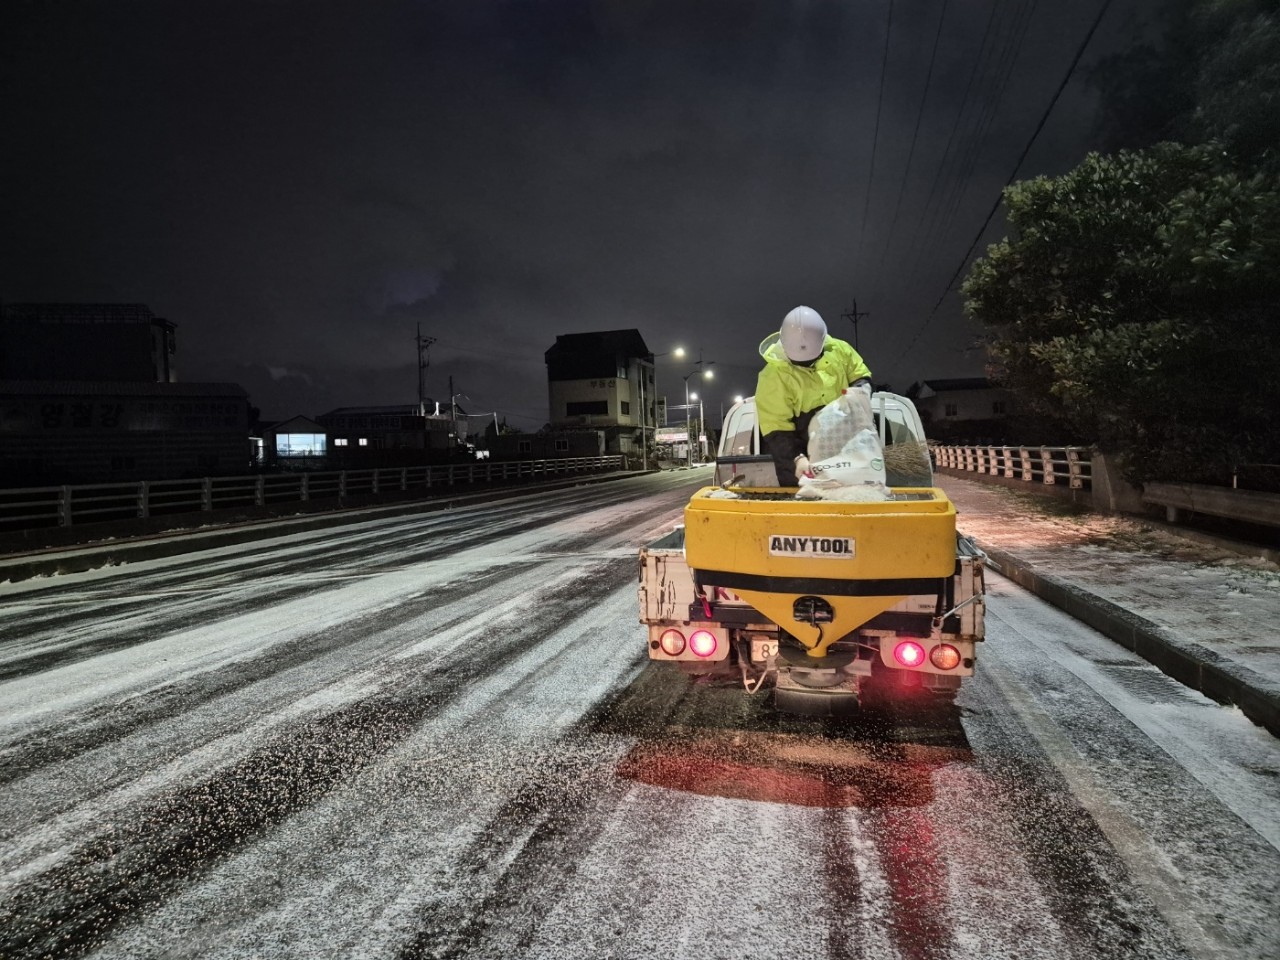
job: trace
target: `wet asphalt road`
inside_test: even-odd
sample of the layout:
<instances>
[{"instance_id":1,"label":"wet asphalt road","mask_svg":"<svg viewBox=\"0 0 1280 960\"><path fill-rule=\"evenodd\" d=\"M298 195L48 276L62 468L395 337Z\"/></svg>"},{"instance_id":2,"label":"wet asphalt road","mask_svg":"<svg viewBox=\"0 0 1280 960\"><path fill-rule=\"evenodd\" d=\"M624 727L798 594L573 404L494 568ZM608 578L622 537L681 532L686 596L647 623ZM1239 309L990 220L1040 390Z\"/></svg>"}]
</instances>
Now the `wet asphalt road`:
<instances>
[{"instance_id":1,"label":"wet asphalt road","mask_svg":"<svg viewBox=\"0 0 1280 960\"><path fill-rule=\"evenodd\" d=\"M313 957L1064 958L1280 957L1280 750L1275 739L997 577L989 578L988 641L954 711L940 716L885 709L838 724L777 717L767 697L695 683L648 662L636 613L636 546L670 527L705 473L680 472L532 496L519 501L367 523L0 588L0 957Z\"/></svg>"}]
</instances>

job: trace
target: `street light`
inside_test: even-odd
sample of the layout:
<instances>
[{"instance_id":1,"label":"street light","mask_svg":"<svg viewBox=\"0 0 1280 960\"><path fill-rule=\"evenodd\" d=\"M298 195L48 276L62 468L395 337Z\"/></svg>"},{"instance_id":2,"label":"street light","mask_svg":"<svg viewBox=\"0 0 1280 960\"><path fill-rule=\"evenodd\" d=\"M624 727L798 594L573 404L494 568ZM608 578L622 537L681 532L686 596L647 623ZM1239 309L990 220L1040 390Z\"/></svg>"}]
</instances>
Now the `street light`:
<instances>
[{"instance_id":1,"label":"street light","mask_svg":"<svg viewBox=\"0 0 1280 960\"><path fill-rule=\"evenodd\" d=\"M651 353L641 359L640 382L640 397L642 456L642 470L647 471L647 459L649 420L649 409L644 392L645 375L644 368L645 362L656 367L656 359L667 356L684 357L686 352L683 347L677 346L671 351L655 354Z\"/></svg>"},{"instance_id":2,"label":"street light","mask_svg":"<svg viewBox=\"0 0 1280 960\"><path fill-rule=\"evenodd\" d=\"M690 399L698 401L699 411L699 449L700 463L705 461L705 425L703 401L697 393L692 393Z\"/></svg>"},{"instance_id":3,"label":"street light","mask_svg":"<svg viewBox=\"0 0 1280 960\"><path fill-rule=\"evenodd\" d=\"M714 365L714 361L704 361L701 357L695 363L696 369L683 377L685 389L685 394L687 453L687 466L692 467L692 437L690 419L690 393L688 383L689 379L700 373L707 380L713 379L714 374L709 368Z\"/></svg>"},{"instance_id":4,"label":"street light","mask_svg":"<svg viewBox=\"0 0 1280 960\"><path fill-rule=\"evenodd\" d=\"M451 417L452 439L456 445L459 441L457 430L457 399L460 398L471 400L465 393L460 392L451 395L450 403L451 413ZM450 386L452 386L452 377L450 380Z\"/></svg>"},{"instance_id":5,"label":"street light","mask_svg":"<svg viewBox=\"0 0 1280 960\"><path fill-rule=\"evenodd\" d=\"M734 396L733 401L735 404L739 404L743 402L744 397L740 394ZM720 402L720 418L723 424L724 417L723 401Z\"/></svg>"}]
</instances>

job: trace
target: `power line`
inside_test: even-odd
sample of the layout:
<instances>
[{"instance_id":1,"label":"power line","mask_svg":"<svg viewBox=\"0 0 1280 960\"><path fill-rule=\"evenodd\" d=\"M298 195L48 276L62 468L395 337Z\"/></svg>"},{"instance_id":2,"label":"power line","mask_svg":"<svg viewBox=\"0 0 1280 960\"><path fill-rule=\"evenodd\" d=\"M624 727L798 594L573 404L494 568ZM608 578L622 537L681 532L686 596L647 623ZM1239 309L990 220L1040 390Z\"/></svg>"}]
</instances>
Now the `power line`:
<instances>
[{"instance_id":1,"label":"power line","mask_svg":"<svg viewBox=\"0 0 1280 960\"><path fill-rule=\"evenodd\" d=\"M1024 37L1036 7L1036 0L1018 7L1009 21L1009 31L1002 37L997 37L990 74L991 86L977 115L972 133L959 154L955 176L933 213L923 243L922 253L946 238L960 209L982 149L987 133L999 112Z\"/></svg>"},{"instance_id":2,"label":"power line","mask_svg":"<svg viewBox=\"0 0 1280 960\"><path fill-rule=\"evenodd\" d=\"M958 139L956 151L951 158L950 185L942 191L936 204L928 207L929 222L922 236L918 228L910 243L917 253L907 275L909 280L915 277L941 223L949 222L950 218L941 215L950 206L965 173L963 169L976 152L976 146L985 131L985 124L991 104L1002 87L1003 68L1008 59L1024 7L1023 0L994 0L971 78L977 78L973 89L977 103L971 117L971 126L968 135ZM955 121L958 128L964 121L964 101Z\"/></svg>"},{"instance_id":3,"label":"power line","mask_svg":"<svg viewBox=\"0 0 1280 960\"><path fill-rule=\"evenodd\" d=\"M1104 0L1089 29L1078 48L1067 70L1013 167L1004 187L1008 187L1013 181L1035 142L1047 123L1048 119L1083 57L1092 39L1110 7L1113 0ZM997 194L995 202L987 215L969 247L929 315L903 351L895 360L899 360L909 352L929 325L957 279L968 265L970 257L977 246L1003 200L1003 188Z\"/></svg>"},{"instance_id":4,"label":"power line","mask_svg":"<svg viewBox=\"0 0 1280 960\"><path fill-rule=\"evenodd\" d=\"M945 239L971 185L973 172L979 159L986 136L999 112L1021 49L1021 45L1035 13L1037 0L1032 0L1020 10L1020 16L1016 19L997 68L998 79L994 94L980 116L977 129L969 147L966 160L957 179L953 197L946 209L938 232L939 240Z\"/></svg>"},{"instance_id":5,"label":"power line","mask_svg":"<svg viewBox=\"0 0 1280 960\"><path fill-rule=\"evenodd\" d=\"M895 0L890 0L887 16L884 48L882 54L882 59L876 115L873 131L873 141L858 245L855 257L855 263L860 265L868 218L872 184L873 183L879 131L892 28L893 10Z\"/></svg>"},{"instance_id":6,"label":"power line","mask_svg":"<svg viewBox=\"0 0 1280 960\"><path fill-rule=\"evenodd\" d=\"M941 160L924 204L921 208L913 233L913 242L910 251L914 255L913 264L910 275L914 276L925 246L917 243L915 239L921 237L921 231L926 215L935 208L931 205L948 167L948 160L952 159L953 166L956 158L951 157L952 149L972 91L975 79L985 59L997 12L1002 8L998 0L993 0L985 26L978 54L969 73L959 107L951 127Z\"/></svg>"},{"instance_id":7,"label":"power line","mask_svg":"<svg viewBox=\"0 0 1280 960\"><path fill-rule=\"evenodd\" d=\"M1047 124L1048 119L1075 71L1095 33L1111 4L1112 0L1104 0L1103 4L1059 85L1007 178L1004 187L1008 187L1013 181L1039 135ZM935 311L967 264L969 258L998 209L1003 199L1003 188L1002 188L982 224L935 307Z\"/></svg>"},{"instance_id":8,"label":"power line","mask_svg":"<svg viewBox=\"0 0 1280 960\"><path fill-rule=\"evenodd\" d=\"M501 415L504 421L512 418L526 420L532 422L539 422L546 423L549 418L545 417L534 417L523 414L516 413L497 408L493 412ZM491 416L491 414L483 414L482 416L486 417Z\"/></svg>"},{"instance_id":9,"label":"power line","mask_svg":"<svg viewBox=\"0 0 1280 960\"><path fill-rule=\"evenodd\" d=\"M982 43L978 47L978 56L974 60L960 97L960 105L942 151L942 157L932 183L912 232L910 277L916 275L928 246L927 237L932 236L934 227L938 220L938 208L945 202L938 196L938 206L934 206L933 201L943 180L960 162L961 151L965 148L955 141L973 92L975 80L987 62L988 44L995 50L998 34L995 30L997 14L1004 8L998 0L993 0L982 34ZM922 233L924 218L929 214L929 226ZM953 145L956 149L955 155L950 154Z\"/></svg>"},{"instance_id":10,"label":"power line","mask_svg":"<svg viewBox=\"0 0 1280 960\"><path fill-rule=\"evenodd\" d=\"M904 194L912 165L919 132L927 101L948 4L948 0L943 0L938 20L929 63L906 162L900 184L887 238L882 246L882 253L877 271L877 275L882 270L895 233Z\"/></svg>"}]
</instances>

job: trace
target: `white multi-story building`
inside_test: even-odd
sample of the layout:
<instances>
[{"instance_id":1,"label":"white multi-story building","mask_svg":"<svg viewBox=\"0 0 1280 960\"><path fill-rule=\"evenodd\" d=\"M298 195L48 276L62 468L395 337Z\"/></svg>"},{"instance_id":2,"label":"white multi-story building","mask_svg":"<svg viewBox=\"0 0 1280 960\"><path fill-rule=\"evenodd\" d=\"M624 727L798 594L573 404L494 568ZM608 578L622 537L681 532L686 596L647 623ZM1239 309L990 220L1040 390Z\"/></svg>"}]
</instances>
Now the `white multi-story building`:
<instances>
[{"instance_id":1,"label":"white multi-story building","mask_svg":"<svg viewBox=\"0 0 1280 960\"><path fill-rule=\"evenodd\" d=\"M640 456L642 437L651 436L657 419L653 357L638 330L630 329L559 335L553 346L546 351L551 427L557 431L596 430L603 432L606 452Z\"/></svg>"}]
</instances>

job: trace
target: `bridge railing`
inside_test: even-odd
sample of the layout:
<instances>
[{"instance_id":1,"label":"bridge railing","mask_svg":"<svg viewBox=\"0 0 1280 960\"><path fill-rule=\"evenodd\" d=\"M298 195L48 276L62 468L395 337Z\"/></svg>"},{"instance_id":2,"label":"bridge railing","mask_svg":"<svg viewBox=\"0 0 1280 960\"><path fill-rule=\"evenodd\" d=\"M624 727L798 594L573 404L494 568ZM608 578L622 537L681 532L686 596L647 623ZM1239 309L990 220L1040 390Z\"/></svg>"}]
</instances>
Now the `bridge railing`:
<instances>
[{"instance_id":1,"label":"bridge railing","mask_svg":"<svg viewBox=\"0 0 1280 960\"><path fill-rule=\"evenodd\" d=\"M1091 447L936 446L932 450L935 467L1005 478L997 482L1008 484L1009 480L1051 488L1051 493L1077 501L1079 497L1101 512L1147 513L1150 508L1162 508L1169 523L1183 524L1198 516L1215 517L1260 527L1280 528L1280 492L1242 489L1237 486L1241 477L1258 482L1260 477L1274 487L1276 482L1261 471L1278 466L1267 464L1240 465L1232 476L1232 487L1177 482L1147 482L1141 490L1127 486L1117 474L1113 463L1109 470L1100 454L1096 463Z\"/></svg>"},{"instance_id":2,"label":"bridge railing","mask_svg":"<svg viewBox=\"0 0 1280 960\"><path fill-rule=\"evenodd\" d=\"M1077 490L1090 490L1092 479L1092 453L1089 447L1062 446L1018 447L986 445L972 446L935 446L932 451L935 466L996 476L1046 485L1064 485Z\"/></svg>"},{"instance_id":3,"label":"bridge railing","mask_svg":"<svg viewBox=\"0 0 1280 960\"><path fill-rule=\"evenodd\" d=\"M16 531L246 508L383 495L426 493L435 489L479 483L519 483L623 468L623 457L616 455L527 461L498 461L323 472L301 472L261 475L0 489L0 531Z\"/></svg>"}]
</instances>

